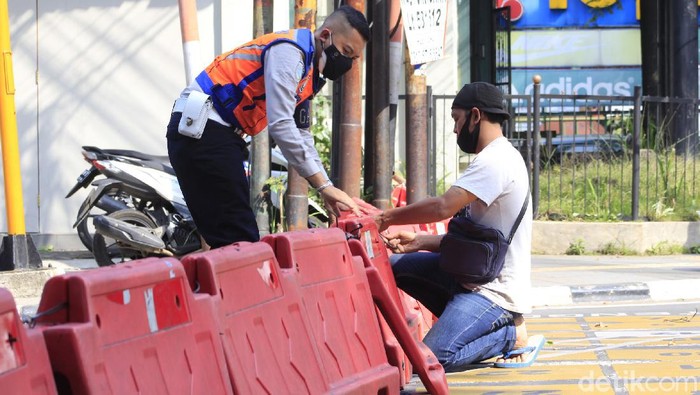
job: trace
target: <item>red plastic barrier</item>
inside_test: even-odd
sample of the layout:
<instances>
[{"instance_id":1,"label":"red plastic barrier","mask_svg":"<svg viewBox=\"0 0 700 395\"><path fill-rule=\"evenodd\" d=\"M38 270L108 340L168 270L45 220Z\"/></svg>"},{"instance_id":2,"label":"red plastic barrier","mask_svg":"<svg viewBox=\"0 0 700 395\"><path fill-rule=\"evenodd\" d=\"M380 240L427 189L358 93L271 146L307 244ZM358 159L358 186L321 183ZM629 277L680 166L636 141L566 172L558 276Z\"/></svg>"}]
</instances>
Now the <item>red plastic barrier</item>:
<instances>
[{"instance_id":1,"label":"red plastic barrier","mask_svg":"<svg viewBox=\"0 0 700 395\"><path fill-rule=\"evenodd\" d=\"M303 301L310 318L311 326L320 356L329 378L333 392L382 393L393 394L399 392L400 375L398 370L387 362L374 305L361 260L353 258L343 232L338 229L315 229L315 230L291 232L267 236L263 240L272 246L282 269L294 269L297 283L300 287Z\"/></svg>"},{"instance_id":2,"label":"red plastic barrier","mask_svg":"<svg viewBox=\"0 0 700 395\"><path fill-rule=\"evenodd\" d=\"M65 307L37 320L43 331L59 392L79 394L231 394L232 388L226 370L226 364L215 316L211 315L207 305L208 295L192 295L180 261L170 258L159 259L151 258L95 270L76 272L52 278L45 285L39 308L40 313L61 305Z\"/></svg>"},{"instance_id":3,"label":"red plastic barrier","mask_svg":"<svg viewBox=\"0 0 700 395\"><path fill-rule=\"evenodd\" d=\"M356 240L349 240L349 246L353 255L362 259L374 300L406 353L424 385L431 394L448 394L449 392L444 369L430 350L421 342L416 341L405 321L402 314L394 302L378 270L372 264L363 247L362 243Z\"/></svg>"},{"instance_id":4,"label":"red plastic barrier","mask_svg":"<svg viewBox=\"0 0 700 395\"><path fill-rule=\"evenodd\" d=\"M10 292L4 288L0 288L0 338L3 342L0 346L0 392L10 394L56 394L57 392L47 352L42 333L36 329L26 329L20 320L14 300Z\"/></svg>"},{"instance_id":5,"label":"red plastic barrier","mask_svg":"<svg viewBox=\"0 0 700 395\"><path fill-rule=\"evenodd\" d=\"M376 225L372 217L361 217L349 216L338 221L338 227L361 241L373 264L377 269L392 297L393 302L404 312L406 321L414 332L417 340L423 339L416 325L422 321L416 311L403 304L402 292L397 287L388 257L388 251L378 233ZM401 371L401 386L403 387L411 381L413 372L410 362L401 348L399 343L381 314L378 314L388 360L392 365L398 367Z\"/></svg>"},{"instance_id":6,"label":"red plastic barrier","mask_svg":"<svg viewBox=\"0 0 700 395\"><path fill-rule=\"evenodd\" d=\"M432 327L435 322L437 322L437 318L429 309L412 297L403 291L399 289L403 310L406 317L415 317L416 321L407 322L412 333L415 333L414 338L419 341L421 341Z\"/></svg>"},{"instance_id":7,"label":"red plastic barrier","mask_svg":"<svg viewBox=\"0 0 700 395\"><path fill-rule=\"evenodd\" d=\"M229 374L236 394L284 394L323 393L329 390L328 378L321 365L310 323L304 307L298 287L294 281L294 269L281 270L270 246L265 243L240 243L186 257L183 262L190 280L199 287L199 292L210 294L215 314L220 315L221 329Z\"/></svg>"},{"instance_id":8,"label":"red plastic barrier","mask_svg":"<svg viewBox=\"0 0 700 395\"><path fill-rule=\"evenodd\" d=\"M391 199L393 207L401 207L407 205L407 192L405 184L401 184L393 188L391 195Z\"/></svg>"}]
</instances>

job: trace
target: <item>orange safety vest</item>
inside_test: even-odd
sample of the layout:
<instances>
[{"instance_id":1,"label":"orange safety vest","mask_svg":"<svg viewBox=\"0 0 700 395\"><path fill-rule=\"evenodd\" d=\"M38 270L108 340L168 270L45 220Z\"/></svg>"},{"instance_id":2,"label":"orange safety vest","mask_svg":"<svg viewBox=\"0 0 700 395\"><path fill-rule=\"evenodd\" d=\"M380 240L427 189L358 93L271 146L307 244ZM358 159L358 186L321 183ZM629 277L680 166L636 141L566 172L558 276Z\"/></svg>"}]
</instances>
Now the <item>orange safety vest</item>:
<instances>
[{"instance_id":1,"label":"orange safety vest","mask_svg":"<svg viewBox=\"0 0 700 395\"><path fill-rule=\"evenodd\" d=\"M313 70L314 40L312 32L307 29L297 29L264 35L235 49L219 56L197 76L196 80L204 92L210 95L215 108L223 120L237 127L250 136L256 135L267 126L264 74L264 62L266 50L276 44L286 42L294 44L304 52L304 72L296 91L296 101L297 105L314 95Z\"/></svg>"}]
</instances>

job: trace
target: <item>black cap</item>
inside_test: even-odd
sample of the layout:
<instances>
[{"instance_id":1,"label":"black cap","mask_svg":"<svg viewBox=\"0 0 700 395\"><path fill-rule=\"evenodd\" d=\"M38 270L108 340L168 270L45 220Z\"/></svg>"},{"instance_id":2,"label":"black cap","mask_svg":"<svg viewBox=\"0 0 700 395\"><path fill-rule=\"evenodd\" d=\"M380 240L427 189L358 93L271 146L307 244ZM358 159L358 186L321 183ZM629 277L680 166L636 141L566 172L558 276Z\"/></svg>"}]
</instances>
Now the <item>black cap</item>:
<instances>
[{"instance_id":1,"label":"black cap","mask_svg":"<svg viewBox=\"0 0 700 395\"><path fill-rule=\"evenodd\" d=\"M469 110L475 107L484 112L492 114L499 114L504 115L506 120L510 118L510 113L504 109L504 105L502 92L498 88L491 84L486 82L474 82L469 84L465 84L453 101L452 108L459 108Z\"/></svg>"}]
</instances>

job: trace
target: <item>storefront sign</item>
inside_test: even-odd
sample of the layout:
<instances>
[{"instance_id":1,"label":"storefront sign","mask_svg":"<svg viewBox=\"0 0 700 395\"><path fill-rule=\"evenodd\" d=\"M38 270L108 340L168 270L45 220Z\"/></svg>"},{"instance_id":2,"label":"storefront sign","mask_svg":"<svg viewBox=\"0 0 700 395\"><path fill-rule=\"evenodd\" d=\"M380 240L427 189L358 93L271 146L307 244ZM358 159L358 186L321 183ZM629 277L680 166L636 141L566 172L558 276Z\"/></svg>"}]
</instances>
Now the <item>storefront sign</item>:
<instances>
[{"instance_id":1,"label":"storefront sign","mask_svg":"<svg viewBox=\"0 0 700 395\"><path fill-rule=\"evenodd\" d=\"M447 0L401 0L401 8L404 27L410 56L411 64L418 64L430 62L442 58L444 51L444 47L447 18Z\"/></svg>"}]
</instances>

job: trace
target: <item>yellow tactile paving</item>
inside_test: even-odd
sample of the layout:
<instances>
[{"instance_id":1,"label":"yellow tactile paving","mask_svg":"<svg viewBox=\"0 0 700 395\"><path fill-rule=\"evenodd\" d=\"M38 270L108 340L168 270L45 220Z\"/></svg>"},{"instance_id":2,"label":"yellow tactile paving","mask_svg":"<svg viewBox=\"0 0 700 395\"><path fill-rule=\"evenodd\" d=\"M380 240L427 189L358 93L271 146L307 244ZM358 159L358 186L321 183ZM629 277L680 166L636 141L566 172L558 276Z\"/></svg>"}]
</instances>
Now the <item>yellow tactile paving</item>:
<instances>
[{"instance_id":1,"label":"yellow tactile paving","mask_svg":"<svg viewBox=\"0 0 700 395\"><path fill-rule=\"evenodd\" d=\"M564 325L578 325L577 318L564 317L558 318L560 317L552 318L548 317L546 318L526 318L527 325L532 325L536 326L540 325L555 324L559 326Z\"/></svg>"},{"instance_id":2,"label":"yellow tactile paving","mask_svg":"<svg viewBox=\"0 0 700 395\"><path fill-rule=\"evenodd\" d=\"M573 330L559 331L554 330L540 331L531 328L527 331L531 334L540 334L544 335L547 340L551 343L555 344L560 341L577 339L577 341L586 341L586 335L584 331L580 329L576 331Z\"/></svg>"},{"instance_id":3,"label":"yellow tactile paving","mask_svg":"<svg viewBox=\"0 0 700 395\"><path fill-rule=\"evenodd\" d=\"M577 381L582 378L587 377L605 377L599 365L593 361L589 361L584 365L553 365L535 364L527 368L515 369L507 369L491 368L475 374L464 373L464 375L454 376L448 378L448 382L508 382L514 381L525 382L571 381Z\"/></svg>"},{"instance_id":4,"label":"yellow tactile paving","mask_svg":"<svg viewBox=\"0 0 700 395\"><path fill-rule=\"evenodd\" d=\"M639 325L644 325L644 327L656 326L660 326L672 328L696 328L700 326L700 316L692 319L687 316L671 316L657 317L635 316L623 316L611 317L605 316L603 317L586 317L582 319L590 326L598 325L602 324L610 328L620 328L639 327Z\"/></svg>"},{"instance_id":5,"label":"yellow tactile paving","mask_svg":"<svg viewBox=\"0 0 700 395\"><path fill-rule=\"evenodd\" d=\"M700 348L694 350L690 349L685 349L668 348L664 349L634 348L628 349L615 349L606 351L608 358L614 361L631 361L640 360L658 362L671 362L687 364L700 364Z\"/></svg>"},{"instance_id":6,"label":"yellow tactile paving","mask_svg":"<svg viewBox=\"0 0 700 395\"><path fill-rule=\"evenodd\" d=\"M526 394L567 395L574 395L590 393L593 394L614 394L614 391L609 384L601 383L600 385L592 386L584 383L583 385L573 384L540 385L524 382L526 383L515 384L502 386L486 385L480 385L450 388L450 395L475 394L487 393L491 395L512 394Z\"/></svg>"},{"instance_id":7,"label":"yellow tactile paving","mask_svg":"<svg viewBox=\"0 0 700 395\"><path fill-rule=\"evenodd\" d=\"M485 393L494 394L585 394L614 393L615 388L633 394L658 393L693 393L700 390L700 317L680 316L619 316L576 317L540 317L527 319L529 334L544 334L548 341L535 364L528 368L516 369L501 369L488 367L447 375L451 394ZM421 387L417 381L419 393Z\"/></svg>"},{"instance_id":8,"label":"yellow tactile paving","mask_svg":"<svg viewBox=\"0 0 700 395\"><path fill-rule=\"evenodd\" d=\"M657 394L661 393L666 394L696 394L700 389L700 382L696 379L692 379L686 380L681 379L677 380L663 380L659 382L643 382L628 383L625 387L627 388L630 395L643 394Z\"/></svg>"},{"instance_id":9,"label":"yellow tactile paving","mask_svg":"<svg viewBox=\"0 0 700 395\"><path fill-rule=\"evenodd\" d=\"M614 369L620 377L694 377L700 378L700 363L671 362L663 361L655 363L617 363L613 364Z\"/></svg>"}]
</instances>

